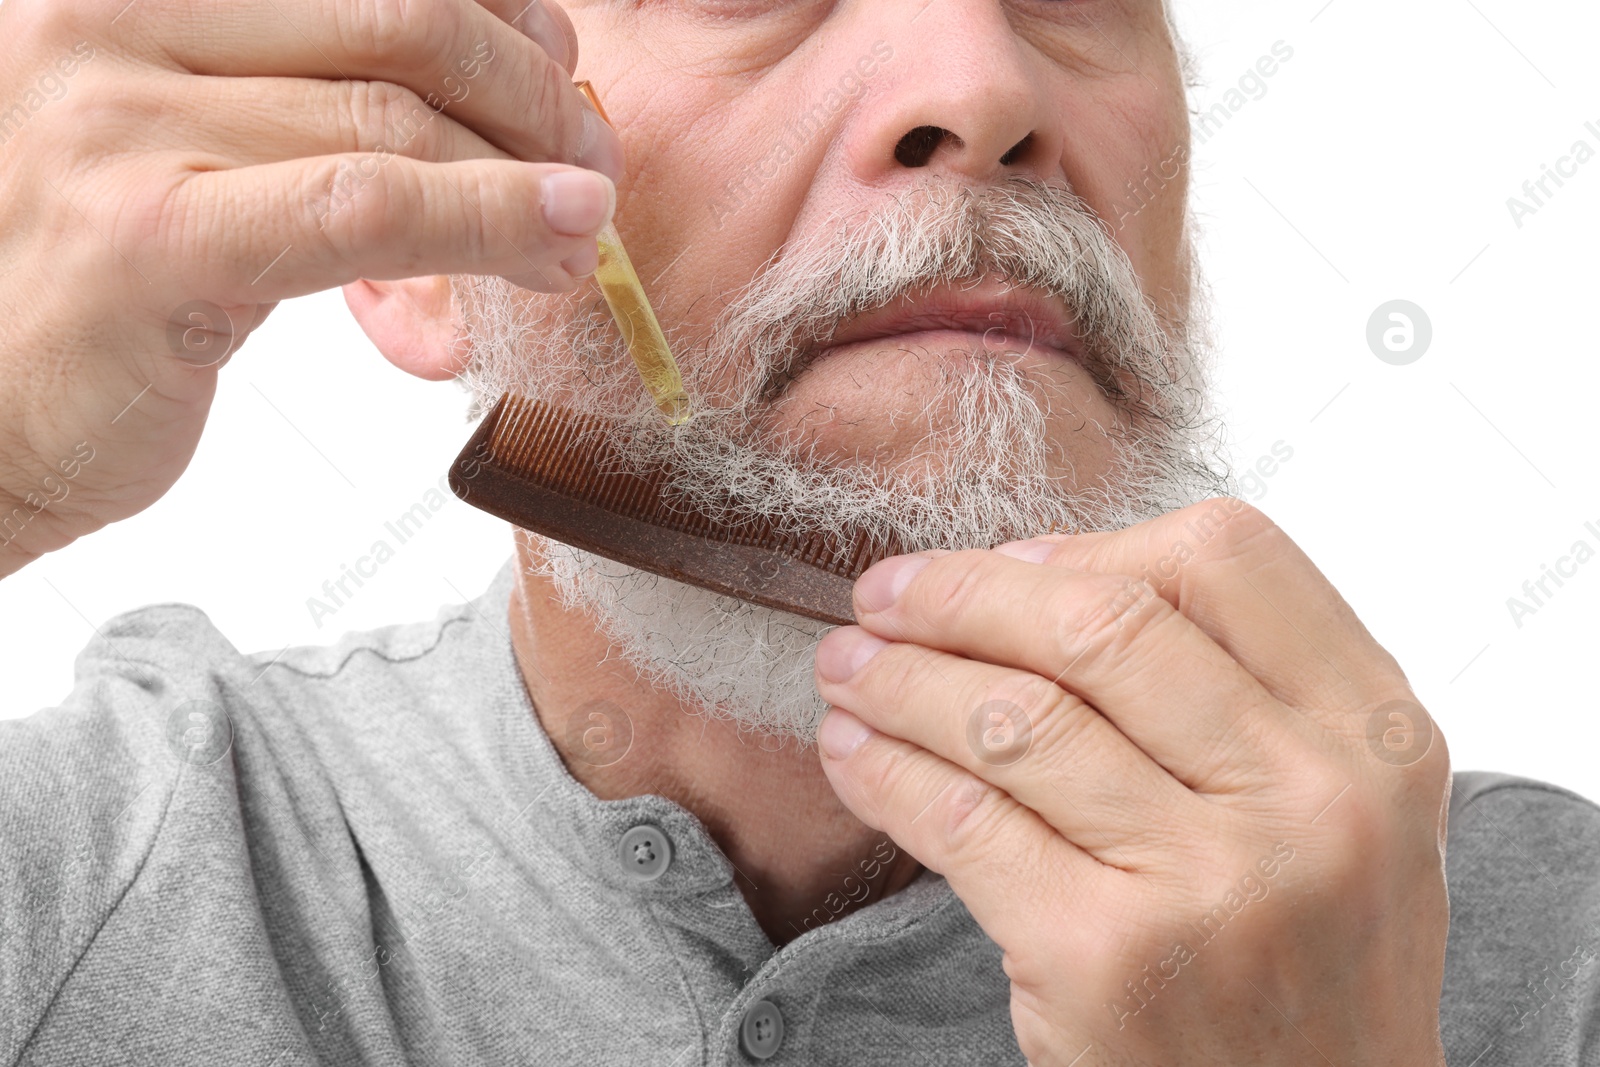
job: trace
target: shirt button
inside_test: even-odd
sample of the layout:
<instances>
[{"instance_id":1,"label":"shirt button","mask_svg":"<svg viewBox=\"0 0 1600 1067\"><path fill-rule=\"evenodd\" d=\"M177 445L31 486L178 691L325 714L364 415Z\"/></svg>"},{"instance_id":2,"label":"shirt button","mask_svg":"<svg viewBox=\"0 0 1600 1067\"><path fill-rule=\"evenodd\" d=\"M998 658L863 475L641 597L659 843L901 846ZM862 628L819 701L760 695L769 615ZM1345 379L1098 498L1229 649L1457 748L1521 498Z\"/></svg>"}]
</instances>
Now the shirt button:
<instances>
[{"instance_id":1,"label":"shirt button","mask_svg":"<svg viewBox=\"0 0 1600 1067\"><path fill-rule=\"evenodd\" d=\"M758 1000L747 1009L740 1030L741 1043L744 1053L759 1060L767 1060L776 1054L783 1040L784 1026L782 1017L777 1007L769 1000Z\"/></svg>"},{"instance_id":2,"label":"shirt button","mask_svg":"<svg viewBox=\"0 0 1600 1067\"><path fill-rule=\"evenodd\" d=\"M672 848L670 840L660 828L646 823L630 828L622 837L619 844L619 859L624 870L631 878L643 882L652 881L658 878L666 871L672 860Z\"/></svg>"}]
</instances>

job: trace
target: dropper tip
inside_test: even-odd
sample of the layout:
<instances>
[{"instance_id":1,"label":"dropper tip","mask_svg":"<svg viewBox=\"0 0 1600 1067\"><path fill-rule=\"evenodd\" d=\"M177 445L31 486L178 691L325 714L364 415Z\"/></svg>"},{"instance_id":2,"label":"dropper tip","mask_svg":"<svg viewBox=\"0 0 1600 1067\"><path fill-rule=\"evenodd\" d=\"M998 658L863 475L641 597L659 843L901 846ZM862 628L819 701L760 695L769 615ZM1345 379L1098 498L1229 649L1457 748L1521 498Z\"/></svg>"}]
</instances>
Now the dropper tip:
<instances>
[{"instance_id":1,"label":"dropper tip","mask_svg":"<svg viewBox=\"0 0 1600 1067\"><path fill-rule=\"evenodd\" d=\"M662 402L657 406L670 426L679 426L688 422L692 416L692 408L686 395L680 394Z\"/></svg>"}]
</instances>

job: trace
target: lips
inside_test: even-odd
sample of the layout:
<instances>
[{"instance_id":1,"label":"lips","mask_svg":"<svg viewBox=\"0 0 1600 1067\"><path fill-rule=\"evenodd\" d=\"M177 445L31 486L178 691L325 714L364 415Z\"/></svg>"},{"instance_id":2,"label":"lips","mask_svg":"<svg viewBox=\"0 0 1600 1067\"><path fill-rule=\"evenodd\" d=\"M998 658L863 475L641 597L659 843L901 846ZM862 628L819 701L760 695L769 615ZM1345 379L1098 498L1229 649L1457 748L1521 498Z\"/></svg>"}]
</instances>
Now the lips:
<instances>
[{"instance_id":1,"label":"lips","mask_svg":"<svg viewBox=\"0 0 1600 1067\"><path fill-rule=\"evenodd\" d=\"M1022 352L1056 360L1078 361L1080 350L1075 318L1061 300L998 280L986 280L978 285L944 285L858 315L842 323L827 340L798 354L781 377L793 380L815 363L855 346L881 347L885 342L904 347L981 346L993 352Z\"/></svg>"}]
</instances>

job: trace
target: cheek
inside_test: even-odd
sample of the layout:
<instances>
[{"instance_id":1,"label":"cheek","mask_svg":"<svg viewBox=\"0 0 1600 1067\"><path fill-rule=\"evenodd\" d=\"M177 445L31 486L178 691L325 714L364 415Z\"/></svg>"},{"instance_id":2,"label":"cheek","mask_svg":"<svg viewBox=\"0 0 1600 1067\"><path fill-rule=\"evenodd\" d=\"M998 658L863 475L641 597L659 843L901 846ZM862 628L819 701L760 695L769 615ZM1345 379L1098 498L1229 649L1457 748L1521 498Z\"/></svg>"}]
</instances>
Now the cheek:
<instances>
[{"instance_id":1,"label":"cheek","mask_svg":"<svg viewBox=\"0 0 1600 1067\"><path fill-rule=\"evenodd\" d=\"M1169 53L1149 59L1154 85L1136 77L1093 85L1092 96L1075 99L1064 164L1073 187L1108 225L1135 267L1147 293L1158 294L1179 289L1183 280L1182 259L1191 153L1187 102L1174 58Z\"/></svg>"},{"instance_id":2,"label":"cheek","mask_svg":"<svg viewBox=\"0 0 1600 1067\"><path fill-rule=\"evenodd\" d=\"M620 188L616 226L667 336L702 343L731 296L746 286L791 235L810 172L796 160L773 150L787 143L774 130L731 127L724 122L725 102L716 94L689 84L652 97L631 116L623 134L628 172ZM685 365L683 369L699 389L726 400L721 387L735 385L739 369ZM627 94L612 93L619 98L628 106Z\"/></svg>"}]
</instances>

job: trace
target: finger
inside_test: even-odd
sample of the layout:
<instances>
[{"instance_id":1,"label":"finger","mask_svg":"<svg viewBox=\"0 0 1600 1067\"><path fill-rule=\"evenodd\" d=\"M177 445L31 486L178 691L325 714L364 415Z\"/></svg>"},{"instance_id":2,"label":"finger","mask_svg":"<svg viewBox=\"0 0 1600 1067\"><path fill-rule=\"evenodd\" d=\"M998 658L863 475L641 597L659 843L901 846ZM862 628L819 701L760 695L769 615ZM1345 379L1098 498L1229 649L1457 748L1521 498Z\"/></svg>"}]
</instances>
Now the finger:
<instances>
[{"instance_id":1,"label":"finger","mask_svg":"<svg viewBox=\"0 0 1600 1067\"><path fill-rule=\"evenodd\" d=\"M553 0L476 0L476 6L539 46L546 55L570 73L575 71L579 53L579 42L569 15ZM310 11L319 24L356 27L382 25L385 19L404 20L415 16L397 7L393 12L374 12L363 22L364 13L347 13L337 0L324 0L313 7L297 7L278 0L268 0L265 6L236 5L231 11L248 16L247 30L268 23L276 35L291 34L299 37L304 48L322 49L325 34L305 31L303 18L298 24L292 16ZM220 59L247 59L261 52L250 50L250 40L221 39L211 32L199 44L168 34L147 39L146 55L197 67L190 72L216 74ZM166 0L157 14L167 25L214 25L215 10L203 0ZM487 25L469 11L463 13L471 26ZM329 77L325 67L308 71L315 76ZM322 51L327 67L335 64L332 56ZM126 19L129 25L137 22L137 12Z\"/></svg>"},{"instance_id":2,"label":"finger","mask_svg":"<svg viewBox=\"0 0 1600 1067\"><path fill-rule=\"evenodd\" d=\"M908 741L1001 788L1101 863L1132 870L1143 866L1153 852L1170 851L1170 839L1209 840L1210 809L1086 703L1034 673L973 660L914 644L886 641L859 627L841 627L825 636L816 653L819 694L833 706L846 709L879 732Z\"/></svg>"},{"instance_id":3,"label":"finger","mask_svg":"<svg viewBox=\"0 0 1600 1067\"><path fill-rule=\"evenodd\" d=\"M156 134L163 143L179 143L191 148L190 168L195 170L222 169L315 156L386 151L429 162L512 157L402 85L380 81L335 81L299 78L194 78L183 75L168 75L155 88L155 107L172 116ZM128 101L129 110L151 107Z\"/></svg>"},{"instance_id":4,"label":"finger","mask_svg":"<svg viewBox=\"0 0 1600 1067\"><path fill-rule=\"evenodd\" d=\"M536 41L544 51L570 74L575 72L579 56L579 42L575 28L568 14L557 0L476 0L479 4L509 25Z\"/></svg>"},{"instance_id":5,"label":"finger","mask_svg":"<svg viewBox=\"0 0 1600 1067\"><path fill-rule=\"evenodd\" d=\"M1252 787L1279 762L1276 758L1298 733L1314 739L1320 731L1306 728L1200 629L1142 583L1122 576L1024 562L996 552L968 551L937 556L902 556L883 561L861 576L855 587L855 612L862 625L882 638L939 648L973 659L1027 671L1078 696L1187 787L1209 793L1228 793Z\"/></svg>"},{"instance_id":6,"label":"finger","mask_svg":"<svg viewBox=\"0 0 1600 1067\"><path fill-rule=\"evenodd\" d=\"M994 785L910 743L872 731L848 712L830 711L821 726L822 767L843 803L863 822L886 833L924 866L943 875L990 938L1010 952L1029 944L1062 915L1078 913L1103 894L1117 890L1106 882L1129 884L1134 875L1103 866L1056 833L1037 814Z\"/></svg>"},{"instance_id":7,"label":"finger","mask_svg":"<svg viewBox=\"0 0 1600 1067\"><path fill-rule=\"evenodd\" d=\"M567 69L539 43L473 0L408 0L404 3L343 0L238 0L228 6L227 32L153 33L154 60L194 74L239 77L264 76L390 82L404 86L431 105L447 109L453 117L508 154L526 160L572 162L621 178L622 150L614 131L584 106ZM214 27L214 6L201 0L172 0L144 16ZM544 8L496 5L524 23L538 19ZM565 57L569 37L555 27L544 33Z\"/></svg>"},{"instance_id":8,"label":"finger","mask_svg":"<svg viewBox=\"0 0 1600 1067\"><path fill-rule=\"evenodd\" d=\"M1227 498L1201 503L1122 531L1033 541L1031 550L1050 565L1141 578L1191 620L1283 703L1306 710L1371 704L1403 695L1404 677L1397 663L1373 638L1335 588L1290 537L1260 511L1242 501Z\"/></svg>"},{"instance_id":9,"label":"finger","mask_svg":"<svg viewBox=\"0 0 1600 1067\"><path fill-rule=\"evenodd\" d=\"M167 210L181 218L235 220L233 224L205 231L219 244L196 257L192 248L172 261L210 264L203 274L188 280L195 291L221 304L277 299L318 291L362 278L378 280L455 273L499 274L542 292L569 292L577 282L559 264L583 250L614 210L614 189L603 175L562 165L493 160L423 163L400 156L328 156L194 175L171 194Z\"/></svg>"}]
</instances>

